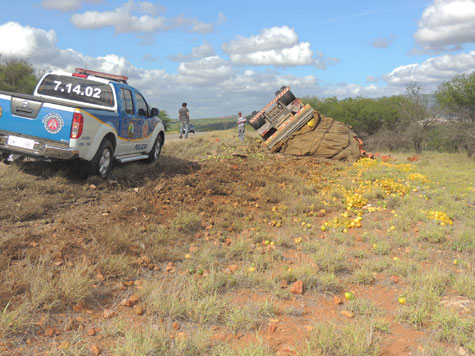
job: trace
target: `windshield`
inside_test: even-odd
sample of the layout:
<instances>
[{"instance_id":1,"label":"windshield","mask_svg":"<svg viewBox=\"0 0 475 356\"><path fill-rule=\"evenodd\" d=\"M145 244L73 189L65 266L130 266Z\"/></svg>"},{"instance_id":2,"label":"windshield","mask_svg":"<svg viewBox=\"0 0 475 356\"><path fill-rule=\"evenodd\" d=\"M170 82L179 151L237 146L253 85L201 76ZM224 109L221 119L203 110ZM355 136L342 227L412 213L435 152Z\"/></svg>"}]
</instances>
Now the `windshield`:
<instances>
[{"instance_id":1,"label":"windshield","mask_svg":"<svg viewBox=\"0 0 475 356\"><path fill-rule=\"evenodd\" d=\"M111 86L106 84L77 77L51 74L45 77L37 91L38 94L45 95L53 97L109 107L114 107L114 98Z\"/></svg>"}]
</instances>

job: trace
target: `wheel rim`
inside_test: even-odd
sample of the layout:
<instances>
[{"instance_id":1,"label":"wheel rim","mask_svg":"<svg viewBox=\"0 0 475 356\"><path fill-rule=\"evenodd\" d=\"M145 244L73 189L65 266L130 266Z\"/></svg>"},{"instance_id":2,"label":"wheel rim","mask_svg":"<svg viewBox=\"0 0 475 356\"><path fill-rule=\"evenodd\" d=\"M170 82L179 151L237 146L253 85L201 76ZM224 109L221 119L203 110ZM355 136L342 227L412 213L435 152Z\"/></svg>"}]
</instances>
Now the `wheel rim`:
<instances>
[{"instance_id":1,"label":"wheel rim","mask_svg":"<svg viewBox=\"0 0 475 356\"><path fill-rule=\"evenodd\" d=\"M109 149L105 149L102 153L101 158L100 158L98 167L99 173L102 176L106 175L108 171L110 166L111 156L111 152Z\"/></svg>"},{"instance_id":2,"label":"wheel rim","mask_svg":"<svg viewBox=\"0 0 475 356\"><path fill-rule=\"evenodd\" d=\"M161 143L160 139L157 139L156 146L155 144L154 156L153 156L155 161L159 156L161 148Z\"/></svg>"}]
</instances>

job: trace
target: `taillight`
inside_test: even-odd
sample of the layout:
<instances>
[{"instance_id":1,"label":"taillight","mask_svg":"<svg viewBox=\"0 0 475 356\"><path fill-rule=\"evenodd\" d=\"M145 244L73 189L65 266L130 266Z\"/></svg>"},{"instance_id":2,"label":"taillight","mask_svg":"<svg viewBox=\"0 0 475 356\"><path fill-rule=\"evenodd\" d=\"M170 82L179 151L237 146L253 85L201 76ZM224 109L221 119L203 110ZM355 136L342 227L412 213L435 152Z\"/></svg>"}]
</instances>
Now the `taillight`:
<instances>
[{"instance_id":1,"label":"taillight","mask_svg":"<svg viewBox=\"0 0 475 356\"><path fill-rule=\"evenodd\" d=\"M72 76L77 77L83 78L87 78L89 77L85 74L75 73L73 73Z\"/></svg>"},{"instance_id":2,"label":"taillight","mask_svg":"<svg viewBox=\"0 0 475 356\"><path fill-rule=\"evenodd\" d=\"M73 118L73 119L70 138L73 139L77 139L81 136L83 129L83 123L84 119L82 114L77 112L75 112Z\"/></svg>"}]
</instances>

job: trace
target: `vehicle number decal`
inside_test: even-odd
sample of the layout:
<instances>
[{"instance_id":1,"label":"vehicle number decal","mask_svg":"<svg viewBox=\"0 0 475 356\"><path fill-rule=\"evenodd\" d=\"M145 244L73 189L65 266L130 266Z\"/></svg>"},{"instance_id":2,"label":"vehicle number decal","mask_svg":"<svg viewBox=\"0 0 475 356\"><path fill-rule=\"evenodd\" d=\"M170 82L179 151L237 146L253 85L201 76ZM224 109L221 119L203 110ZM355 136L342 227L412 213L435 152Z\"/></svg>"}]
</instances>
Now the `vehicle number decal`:
<instances>
[{"instance_id":1,"label":"vehicle number decal","mask_svg":"<svg viewBox=\"0 0 475 356\"><path fill-rule=\"evenodd\" d=\"M64 126L64 122L62 118L59 114L53 113L49 113L43 118L42 122L47 132L54 134L58 133L62 128Z\"/></svg>"},{"instance_id":2,"label":"vehicle number decal","mask_svg":"<svg viewBox=\"0 0 475 356\"><path fill-rule=\"evenodd\" d=\"M64 85L61 81L56 80L55 79L54 84L55 82L54 91L66 92L69 93L73 92L77 95L79 95L96 98L99 99L101 98L101 94L102 92L100 88L94 88L90 86L85 86L85 87L78 84L73 87L73 83L69 83Z\"/></svg>"}]
</instances>

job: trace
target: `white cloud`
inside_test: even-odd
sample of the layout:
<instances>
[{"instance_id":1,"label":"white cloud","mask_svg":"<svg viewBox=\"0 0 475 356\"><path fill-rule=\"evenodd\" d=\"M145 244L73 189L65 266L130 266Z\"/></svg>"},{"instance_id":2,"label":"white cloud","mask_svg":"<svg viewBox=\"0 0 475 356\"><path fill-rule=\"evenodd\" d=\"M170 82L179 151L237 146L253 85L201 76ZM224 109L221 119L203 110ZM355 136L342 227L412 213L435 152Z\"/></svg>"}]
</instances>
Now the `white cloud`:
<instances>
[{"instance_id":1,"label":"white cloud","mask_svg":"<svg viewBox=\"0 0 475 356\"><path fill-rule=\"evenodd\" d=\"M356 97L360 96L365 97L379 97L381 96L394 94L396 93L388 88L382 88L377 86L373 84L365 86L360 85L356 84L341 84L334 86L329 86L322 89L321 95L326 97L330 97L334 96L340 98Z\"/></svg>"},{"instance_id":2,"label":"white cloud","mask_svg":"<svg viewBox=\"0 0 475 356\"><path fill-rule=\"evenodd\" d=\"M378 82L378 78L374 76L368 75L366 79L366 81L370 83L374 83Z\"/></svg>"},{"instance_id":3,"label":"white cloud","mask_svg":"<svg viewBox=\"0 0 475 356\"><path fill-rule=\"evenodd\" d=\"M200 58L214 56L215 54L215 50L212 45L208 42L204 42L203 44L198 47L193 47L192 49L191 56L194 58Z\"/></svg>"},{"instance_id":4,"label":"white cloud","mask_svg":"<svg viewBox=\"0 0 475 356\"><path fill-rule=\"evenodd\" d=\"M468 43L475 43L475 1L471 0L434 0L433 4L425 9L419 22L419 27L417 31L414 35L416 41L425 51L440 51L450 49L460 49L463 44Z\"/></svg>"},{"instance_id":5,"label":"white cloud","mask_svg":"<svg viewBox=\"0 0 475 356\"><path fill-rule=\"evenodd\" d=\"M293 47L298 44L298 37L295 31L287 26L280 27L264 28L259 35L249 37L239 36L227 43L223 44L222 49L229 54L251 54L257 52L262 52L274 50L280 50Z\"/></svg>"},{"instance_id":6,"label":"white cloud","mask_svg":"<svg viewBox=\"0 0 475 356\"><path fill-rule=\"evenodd\" d=\"M390 73L384 76L384 80L391 86L400 87L404 87L411 83L415 82L421 84L427 92L436 89L437 85L444 81L448 81L456 75L468 73L474 70L475 66L475 50L468 53L463 53L456 55L451 55L447 54L438 57L430 58L424 62L397 67Z\"/></svg>"},{"instance_id":7,"label":"white cloud","mask_svg":"<svg viewBox=\"0 0 475 356\"><path fill-rule=\"evenodd\" d=\"M316 58L314 62L315 67L319 69L326 70L327 66L332 64L336 64L340 62L340 58L329 57L325 57L323 53L319 51L319 52L316 53Z\"/></svg>"},{"instance_id":8,"label":"white cloud","mask_svg":"<svg viewBox=\"0 0 475 356\"><path fill-rule=\"evenodd\" d=\"M227 20L226 15L225 17L224 13L220 12L218 14L217 25L221 25L225 23Z\"/></svg>"},{"instance_id":9,"label":"white cloud","mask_svg":"<svg viewBox=\"0 0 475 356\"><path fill-rule=\"evenodd\" d=\"M216 52L212 45L208 42L204 42L203 44L197 47L193 47L191 53L192 54L176 54L178 55L168 57L168 60L169 59L176 62L183 62L198 58L211 57L215 56Z\"/></svg>"},{"instance_id":10,"label":"white cloud","mask_svg":"<svg viewBox=\"0 0 475 356\"><path fill-rule=\"evenodd\" d=\"M126 33L130 32L139 33L152 33L160 31L164 31L179 27L188 27L191 32L202 33L212 32L213 28L213 24L208 24L181 16L174 18L167 18L163 16L155 16L164 10L161 7L150 2L142 1L128 0L125 4L113 10L104 12L94 11L87 11L81 14L76 14L71 17L71 23L78 28L87 29L113 27L117 33Z\"/></svg>"},{"instance_id":11,"label":"white cloud","mask_svg":"<svg viewBox=\"0 0 475 356\"><path fill-rule=\"evenodd\" d=\"M60 10L61 11L70 11L75 10L81 7L83 4L88 3L99 3L103 1L104 0L41 0L41 4L44 8Z\"/></svg>"},{"instance_id":12,"label":"white cloud","mask_svg":"<svg viewBox=\"0 0 475 356\"><path fill-rule=\"evenodd\" d=\"M111 11L102 12L94 11L87 11L82 14L76 14L71 17L71 23L78 28L87 29L109 27L113 27L117 33L136 32L154 32L167 29L167 20L163 17L154 17L149 15L149 13L154 13L156 9L153 4L140 2L136 3L132 0L130 0L122 6ZM139 17L132 14L134 13L144 13L144 11L148 11Z\"/></svg>"},{"instance_id":13,"label":"white cloud","mask_svg":"<svg viewBox=\"0 0 475 356\"><path fill-rule=\"evenodd\" d=\"M238 36L234 39L222 45L223 51L228 54L232 63L242 65L250 65L261 66L268 65L284 67L289 66L314 65L316 68L325 69L328 64L338 63L340 59L334 58L325 58L322 52L317 52L315 59L309 42L300 42L295 30L287 26L264 28L260 33L261 34L248 37Z\"/></svg>"},{"instance_id":14,"label":"white cloud","mask_svg":"<svg viewBox=\"0 0 475 356\"><path fill-rule=\"evenodd\" d=\"M230 55L231 61L236 64L259 65L289 66L308 65L313 63L312 57L313 53L310 48L310 43L306 42L297 44L291 47L280 49L273 49L262 51L258 51L250 53L234 53Z\"/></svg>"},{"instance_id":15,"label":"white cloud","mask_svg":"<svg viewBox=\"0 0 475 356\"><path fill-rule=\"evenodd\" d=\"M396 39L395 35L390 35L386 37L377 38L373 39L372 44L371 42L372 47L377 48L388 48L391 43Z\"/></svg>"}]
</instances>

